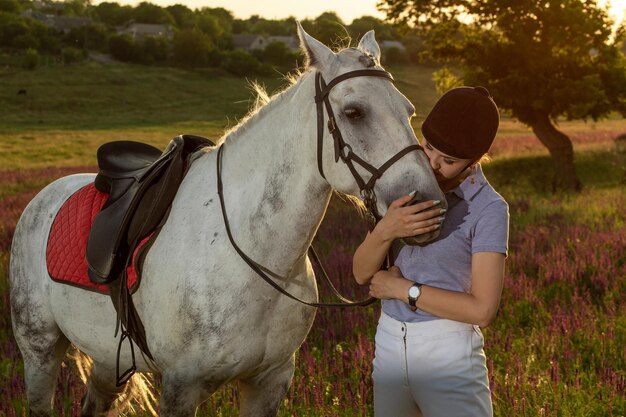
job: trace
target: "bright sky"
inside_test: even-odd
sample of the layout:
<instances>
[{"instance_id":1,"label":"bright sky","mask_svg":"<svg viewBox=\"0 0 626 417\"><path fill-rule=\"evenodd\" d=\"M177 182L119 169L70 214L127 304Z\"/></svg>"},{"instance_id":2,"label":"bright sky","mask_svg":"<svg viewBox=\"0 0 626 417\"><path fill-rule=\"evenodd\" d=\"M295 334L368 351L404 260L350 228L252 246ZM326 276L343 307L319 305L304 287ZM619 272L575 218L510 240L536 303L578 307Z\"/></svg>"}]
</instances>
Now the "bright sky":
<instances>
[{"instance_id":1,"label":"bright sky","mask_svg":"<svg viewBox=\"0 0 626 417\"><path fill-rule=\"evenodd\" d=\"M375 6L378 0L252 0L145 0L161 6L166 6L176 4L183 4L192 9L203 7L222 7L232 12L236 18L245 19L255 14L270 19L279 19L293 16L299 19L314 18L326 11L333 11L347 24L351 23L354 18L366 15L372 15L382 19L385 15L377 11ZM121 4L136 5L143 0L116 0ZM105 1L116 1L114 0L95 0L95 4Z\"/></svg>"},{"instance_id":2,"label":"bright sky","mask_svg":"<svg viewBox=\"0 0 626 417\"><path fill-rule=\"evenodd\" d=\"M256 14L271 19L277 19L293 16L299 19L314 18L326 11L333 11L347 24L351 23L354 18L369 15L384 18L383 14L375 8L379 0L253 0L145 0L162 6L166 6L178 3L183 4L192 9L203 7L222 7L233 12L234 17L244 19ZM626 17L626 0L611 0L611 14L618 21ZM135 5L143 0L119 0L119 3ZM600 0L600 4L605 4L607 0ZM98 3L105 0L99 0L94 3Z\"/></svg>"},{"instance_id":3,"label":"bright sky","mask_svg":"<svg viewBox=\"0 0 626 417\"><path fill-rule=\"evenodd\" d=\"M606 3L610 3L610 13L616 22L616 24L625 19L626 19L626 0L599 0L600 5L605 5Z\"/></svg>"}]
</instances>

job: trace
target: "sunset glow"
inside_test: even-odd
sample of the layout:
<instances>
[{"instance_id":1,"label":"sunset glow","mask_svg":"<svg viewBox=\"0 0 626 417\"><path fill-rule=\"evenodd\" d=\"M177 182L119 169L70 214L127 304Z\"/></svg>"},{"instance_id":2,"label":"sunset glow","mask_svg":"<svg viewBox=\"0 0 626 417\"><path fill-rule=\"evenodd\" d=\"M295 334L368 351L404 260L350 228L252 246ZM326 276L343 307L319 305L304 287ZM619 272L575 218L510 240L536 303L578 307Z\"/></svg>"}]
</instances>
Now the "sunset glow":
<instances>
[{"instance_id":1,"label":"sunset glow","mask_svg":"<svg viewBox=\"0 0 626 417\"><path fill-rule=\"evenodd\" d=\"M369 15L384 19L384 14L376 9L376 5L380 0L318 0L310 2L298 2L291 0L269 0L261 1L237 0L148 0L151 2L163 6L177 4L183 4L192 9L204 7L222 7L232 12L236 18L245 19L253 15L257 15L270 19L279 19L293 16L299 19L314 18L327 11L333 11L347 24L351 23L354 18ZM613 18L618 21L624 19L626 11L626 0L612 0L610 12ZM135 5L144 0L125 0L118 3ZM600 0L600 4L606 4L607 0ZM95 4L102 2L96 1Z\"/></svg>"}]
</instances>

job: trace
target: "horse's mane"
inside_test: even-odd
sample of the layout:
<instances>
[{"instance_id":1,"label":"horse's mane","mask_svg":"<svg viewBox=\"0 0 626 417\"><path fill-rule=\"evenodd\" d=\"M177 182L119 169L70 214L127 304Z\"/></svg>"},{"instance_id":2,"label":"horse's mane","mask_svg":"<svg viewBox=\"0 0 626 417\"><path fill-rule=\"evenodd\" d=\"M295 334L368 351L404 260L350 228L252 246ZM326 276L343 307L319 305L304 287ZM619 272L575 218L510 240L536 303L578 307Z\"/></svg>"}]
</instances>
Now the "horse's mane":
<instances>
[{"instance_id":1,"label":"horse's mane","mask_svg":"<svg viewBox=\"0 0 626 417\"><path fill-rule=\"evenodd\" d=\"M247 126L243 126L251 119L256 116L262 117L266 110L272 106L266 106L271 102L280 102L286 95L287 90L301 80L305 75L309 73L312 67L307 64L302 68L297 68L293 71L288 73L283 77L286 83L282 88L270 95L264 86L255 81L249 82L249 87L253 94L254 98L251 106L246 115L241 118L236 124L228 129L217 143L219 144L227 140L232 140L236 137L238 132L246 130ZM336 39L332 47L333 51L338 53L351 48L352 39L348 36Z\"/></svg>"},{"instance_id":2,"label":"horse's mane","mask_svg":"<svg viewBox=\"0 0 626 417\"><path fill-rule=\"evenodd\" d=\"M271 102L279 102L283 100L289 88L296 84L308 71L306 70L296 69L295 71L284 76L286 83L284 86L270 96L264 85L254 81L249 81L249 88L253 94L253 101L246 115L241 118L236 124L228 129L217 143L219 144L227 140L234 140L238 135L246 130L251 125L247 122L256 117L262 117L268 110L271 106L267 106Z\"/></svg>"}]
</instances>

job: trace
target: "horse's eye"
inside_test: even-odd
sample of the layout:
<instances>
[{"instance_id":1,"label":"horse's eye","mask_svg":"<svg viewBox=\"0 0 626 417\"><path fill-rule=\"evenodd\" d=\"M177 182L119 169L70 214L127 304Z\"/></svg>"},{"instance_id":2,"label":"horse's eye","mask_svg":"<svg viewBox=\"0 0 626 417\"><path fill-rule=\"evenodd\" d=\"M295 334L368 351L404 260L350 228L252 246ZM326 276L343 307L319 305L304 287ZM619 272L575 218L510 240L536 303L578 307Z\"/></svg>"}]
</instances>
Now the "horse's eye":
<instances>
[{"instance_id":1,"label":"horse's eye","mask_svg":"<svg viewBox=\"0 0 626 417\"><path fill-rule=\"evenodd\" d=\"M346 108L344 112L346 116L350 119L357 119L362 117L363 113L357 108L353 107L348 107L350 108Z\"/></svg>"}]
</instances>

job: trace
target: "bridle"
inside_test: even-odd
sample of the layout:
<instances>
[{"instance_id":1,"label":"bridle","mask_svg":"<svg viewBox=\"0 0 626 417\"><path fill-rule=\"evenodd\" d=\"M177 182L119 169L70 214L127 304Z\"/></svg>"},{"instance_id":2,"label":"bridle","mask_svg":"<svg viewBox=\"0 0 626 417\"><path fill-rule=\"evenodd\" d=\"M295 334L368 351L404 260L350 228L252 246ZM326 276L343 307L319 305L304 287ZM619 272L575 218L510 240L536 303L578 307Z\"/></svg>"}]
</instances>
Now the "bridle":
<instances>
[{"instance_id":1,"label":"bridle","mask_svg":"<svg viewBox=\"0 0 626 417\"><path fill-rule=\"evenodd\" d=\"M329 94L332 88L341 82L351 78L363 76L380 77L394 82L392 75L386 71L374 69L362 69L345 73L333 79L330 83L326 84L320 72L316 72L316 92L315 99L317 110L317 153L318 169L322 177L326 179L323 169L322 159L323 147L324 112L323 107L325 106L329 117L328 128L333 137L336 163L340 158L347 165L359 187L360 193L369 214L376 224L382 217L378 212L376 205L377 200L374 190L375 183L394 163L412 151L422 150L421 146L417 144L410 145L393 156L380 167L376 168L352 152L351 146L345 142L337 125L335 116L329 98ZM354 163L358 164L372 174L368 182L363 179L356 169Z\"/></svg>"},{"instance_id":2,"label":"bridle","mask_svg":"<svg viewBox=\"0 0 626 417\"><path fill-rule=\"evenodd\" d=\"M348 167L359 187L361 196L368 211L373 219L377 222L382 218L376 208L376 196L373 189L376 182L388 168L411 151L417 151L422 149L420 145L416 144L408 146L393 156L378 169L353 153L351 146L344 141L336 121L329 98L329 94L332 88L342 81L355 77L370 76L383 78L394 81L390 73L383 70L369 69L362 69L345 73L333 79L330 83L326 84L320 72L316 72L316 93L315 98L317 113L317 155L318 169L322 177L326 180L322 162L324 127L324 106L329 117L327 126L333 137L335 153L335 163L341 158ZM340 295L330 280L311 244L309 248L309 254L317 263L324 279L341 302L335 303L326 303L308 302L299 298L288 292L274 281L269 275L275 276L279 275L250 259L236 243L232 235L226 212L221 174L224 143L218 148L217 161L217 185L220 204L225 226L229 240L239 255L257 274L278 291L288 297L303 304L314 307L345 307L366 306L377 300L372 297L357 301L351 301ZM371 178L366 182L354 167L355 162L372 174Z\"/></svg>"}]
</instances>

